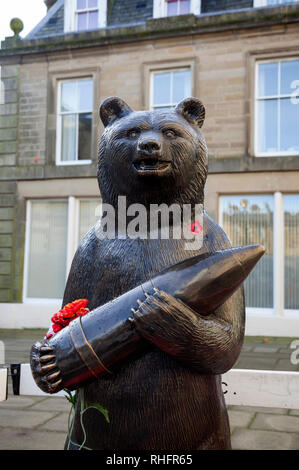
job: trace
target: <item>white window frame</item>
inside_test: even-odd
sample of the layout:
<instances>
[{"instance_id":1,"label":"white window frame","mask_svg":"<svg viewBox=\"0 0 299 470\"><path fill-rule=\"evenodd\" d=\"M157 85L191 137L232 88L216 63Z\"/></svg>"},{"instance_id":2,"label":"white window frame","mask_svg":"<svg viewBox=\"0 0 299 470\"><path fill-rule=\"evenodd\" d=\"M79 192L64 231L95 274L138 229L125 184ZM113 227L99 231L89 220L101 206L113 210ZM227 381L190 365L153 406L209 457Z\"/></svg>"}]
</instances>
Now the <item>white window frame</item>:
<instances>
[{"instance_id":1,"label":"white window frame","mask_svg":"<svg viewBox=\"0 0 299 470\"><path fill-rule=\"evenodd\" d=\"M155 70L151 70L150 73L150 81L149 100L150 110L151 110L172 106L170 107L175 107L176 103L168 103L160 104L155 106L153 102L154 90L154 76L158 74L165 73L171 73L170 83L171 93L170 91L170 96L172 96L173 86L173 72L182 71L186 71L188 70L190 74L190 97L192 94L192 67L190 66L184 66L180 67L176 67L167 69L168 68L163 68Z\"/></svg>"},{"instance_id":2,"label":"white window frame","mask_svg":"<svg viewBox=\"0 0 299 470\"><path fill-rule=\"evenodd\" d=\"M79 32L77 26L77 0L64 0L64 32L66 33L75 32ZM107 0L98 0L98 29L105 28L107 25ZM80 33L84 33L81 30ZM90 29L86 31L91 31ZM79 10L82 11L84 10Z\"/></svg>"},{"instance_id":3,"label":"white window frame","mask_svg":"<svg viewBox=\"0 0 299 470\"><path fill-rule=\"evenodd\" d=\"M264 97L258 97L259 83L259 65L265 63L272 63L277 62L279 69L279 80L280 78L280 68L282 62L297 60L299 61L298 55L293 57L281 58L275 58L260 60L256 60L255 65L255 71L254 112L255 119L254 120L254 155L257 157L272 157L291 156L295 156L299 155L299 151L288 151L266 152L259 152L258 148L259 144L258 140L259 136L259 120L258 103L260 100L271 99L278 99L278 131L280 134L280 99L285 98L291 97L293 92L289 94L268 96Z\"/></svg>"},{"instance_id":4,"label":"white window frame","mask_svg":"<svg viewBox=\"0 0 299 470\"><path fill-rule=\"evenodd\" d=\"M65 201L68 205L67 241L66 256L66 262L65 281L66 281L70 270L73 258L79 244L79 221L80 201L93 200L98 200L101 205L101 199L93 196L82 196L78 197L68 196L69 197L57 198L44 198L45 201ZM27 296L28 284L29 254L30 256L30 235L31 213L32 202L41 200L41 198L31 198L26 201L26 220L25 237L24 260L23 291L23 303L31 303L35 304L39 303L44 304L56 304L61 301L61 299L47 298L33 298Z\"/></svg>"},{"instance_id":5,"label":"white window frame","mask_svg":"<svg viewBox=\"0 0 299 470\"><path fill-rule=\"evenodd\" d=\"M298 3L299 0L278 0L278 4L276 5L270 5L268 4L268 0L254 0L254 8L265 7L270 6L268 7L273 7L284 4L289 3Z\"/></svg>"},{"instance_id":6,"label":"white window frame","mask_svg":"<svg viewBox=\"0 0 299 470\"><path fill-rule=\"evenodd\" d=\"M153 3L153 18L156 18L167 17L167 0L154 0ZM201 0L191 0L190 5L190 13L195 15L198 16L201 14Z\"/></svg>"},{"instance_id":7,"label":"white window frame","mask_svg":"<svg viewBox=\"0 0 299 470\"><path fill-rule=\"evenodd\" d=\"M5 104L5 88L4 81L2 79L2 68L0 64L0 105Z\"/></svg>"},{"instance_id":8,"label":"white window frame","mask_svg":"<svg viewBox=\"0 0 299 470\"><path fill-rule=\"evenodd\" d=\"M246 196L265 195L274 195L273 227L273 308L258 308L246 307L246 312L251 315L258 316L267 316L279 318L294 317L299 318L299 310L291 310L284 307L285 272L284 259L284 253L285 249L284 244L284 205L283 198L289 194L278 192L272 193L246 193ZM221 194L219 197L218 209L219 208L219 224L222 228L223 226L222 196L228 196L231 194ZM237 194L232 194L233 196L242 195L242 192ZM297 193L299 197L299 192Z\"/></svg>"},{"instance_id":9,"label":"white window frame","mask_svg":"<svg viewBox=\"0 0 299 470\"><path fill-rule=\"evenodd\" d=\"M79 9L76 6L75 13L75 23L76 29L79 33L78 22L79 14L84 13L88 14L89 13L93 12L97 12L99 18L99 5L97 4L96 6L91 8ZM86 30L91 30L88 28L86 28ZM82 31L84 31L83 29ZM87 17L88 19L88 16Z\"/></svg>"},{"instance_id":10,"label":"white window frame","mask_svg":"<svg viewBox=\"0 0 299 470\"><path fill-rule=\"evenodd\" d=\"M78 122L78 118L79 114L87 113L92 114L92 120L93 118L93 109L89 110L85 110L78 112L61 112L61 104L62 84L68 82L74 82L86 80L93 80L93 95L94 93L94 80L92 76L89 77L81 77L62 79L57 82L58 91L57 96L57 107L56 114L57 112L56 127L56 165L59 166L82 165L92 163L92 159L85 159L80 160L77 158L76 160L66 161L61 160L62 142L62 116L70 114L76 114L77 118L76 127L76 157L78 157L78 128L79 130ZM92 151L92 133L91 135L91 153Z\"/></svg>"}]
</instances>

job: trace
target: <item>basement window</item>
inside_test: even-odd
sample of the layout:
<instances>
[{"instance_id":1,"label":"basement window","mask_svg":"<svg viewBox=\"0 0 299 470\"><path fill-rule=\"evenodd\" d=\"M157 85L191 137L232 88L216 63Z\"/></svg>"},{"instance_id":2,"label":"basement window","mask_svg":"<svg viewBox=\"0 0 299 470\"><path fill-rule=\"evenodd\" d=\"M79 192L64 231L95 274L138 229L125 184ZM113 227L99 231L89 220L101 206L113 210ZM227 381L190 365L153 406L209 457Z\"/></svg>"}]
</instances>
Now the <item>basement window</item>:
<instances>
[{"instance_id":1,"label":"basement window","mask_svg":"<svg viewBox=\"0 0 299 470\"><path fill-rule=\"evenodd\" d=\"M271 6L275 6L285 4L299 3L299 0L254 0L254 6L255 8L260 7Z\"/></svg>"},{"instance_id":2,"label":"basement window","mask_svg":"<svg viewBox=\"0 0 299 470\"><path fill-rule=\"evenodd\" d=\"M85 235L97 222L101 215L101 199L88 197L82 198L69 197L58 199L32 199L27 201L24 268L23 297L24 302L37 303L41 301L45 302L61 300L63 296L66 281L74 255L79 244Z\"/></svg>"},{"instance_id":3,"label":"basement window","mask_svg":"<svg viewBox=\"0 0 299 470\"><path fill-rule=\"evenodd\" d=\"M244 283L245 291L246 306L248 313L263 315L275 315L279 317L297 315L299 314L299 294L297 281L299 272L299 194L284 194L277 192L273 194L262 194L224 195L220 196L219 222L230 238L234 247L255 244L262 244L266 250L265 254L254 268Z\"/></svg>"}]
</instances>

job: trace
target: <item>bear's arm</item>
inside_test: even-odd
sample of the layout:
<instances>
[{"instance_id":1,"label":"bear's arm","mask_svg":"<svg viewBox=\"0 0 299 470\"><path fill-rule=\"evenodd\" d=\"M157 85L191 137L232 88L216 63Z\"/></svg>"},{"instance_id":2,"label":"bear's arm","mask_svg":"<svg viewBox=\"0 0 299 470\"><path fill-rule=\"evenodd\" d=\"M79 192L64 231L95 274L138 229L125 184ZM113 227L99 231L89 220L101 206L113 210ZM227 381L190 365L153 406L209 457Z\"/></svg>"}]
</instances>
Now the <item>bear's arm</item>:
<instances>
[{"instance_id":1,"label":"bear's arm","mask_svg":"<svg viewBox=\"0 0 299 470\"><path fill-rule=\"evenodd\" d=\"M227 301L212 314L205 316L201 315L189 308L186 304L162 291L158 291L155 295L148 297L138 309L134 316L137 330L142 336L165 352L177 358L178 360L204 374L222 374L231 368L237 360L242 345L244 333L244 319L236 307L234 302L243 301L238 293Z\"/></svg>"},{"instance_id":2,"label":"bear's arm","mask_svg":"<svg viewBox=\"0 0 299 470\"><path fill-rule=\"evenodd\" d=\"M227 301L211 314L207 315L201 315L190 308L184 303L162 291L157 292L154 296L149 296L134 315L137 329L142 336L170 355L175 356L178 360L202 373L220 374L224 373L234 365L239 355L243 342L245 326L245 311L243 287L240 287ZM224 231L211 219L205 213L204 222L205 231L204 244L204 250L213 251L231 247L230 242Z\"/></svg>"}]
</instances>

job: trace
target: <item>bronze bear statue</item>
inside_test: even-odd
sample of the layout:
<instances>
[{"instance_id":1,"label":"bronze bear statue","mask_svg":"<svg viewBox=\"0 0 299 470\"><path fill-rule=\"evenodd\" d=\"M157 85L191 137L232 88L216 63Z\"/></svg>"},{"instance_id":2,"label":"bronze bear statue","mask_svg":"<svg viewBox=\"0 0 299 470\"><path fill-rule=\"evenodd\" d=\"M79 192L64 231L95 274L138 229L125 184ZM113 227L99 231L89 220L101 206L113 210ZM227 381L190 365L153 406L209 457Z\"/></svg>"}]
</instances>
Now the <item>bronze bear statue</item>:
<instances>
[{"instance_id":1,"label":"bronze bear statue","mask_svg":"<svg viewBox=\"0 0 299 470\"><path fill-rule=\"evenodd\" d=\"M164 450L231 449L230 429L220 376L235 364L242 346L245 326L244 288L240 287L228 299L208 315L202 315L171 295L158 291L147 299L132 315L134 326L145 344L113 373L105 375L83 386L84 400L89 403L99 403L109 411L110 424L93 408L84 413L85 443L88 448L99 450ZM119 196L125 196L127 206L137 203L149 208L151 204L183 205L190 204L193 210L197 204L204 204L204 189L207 176L207 147L201 129L205 116L204 105L197 98L188 98L179 103L175 109L155 111L133 111L123 100L112 96L102 103L99 113L105 128L99 144L98 181L103 203L112 205L117 213ZM190 251L185 250L185 239L134 239L127 237L99 238L95 226L85 236L75 255L64 294L63 305L80 298L89 299L89 309L96 309L150 279L165 269L190 258ZM191 254L206 256L217 251L231 248L231 243L222 229L204 212L202 246ZM79 406L74 417L71 440L67 439L66 448L71 449L79 448L84 439ZM37 375L36 347L32 357L34 377Z\"/></svg>"}]
</instances>

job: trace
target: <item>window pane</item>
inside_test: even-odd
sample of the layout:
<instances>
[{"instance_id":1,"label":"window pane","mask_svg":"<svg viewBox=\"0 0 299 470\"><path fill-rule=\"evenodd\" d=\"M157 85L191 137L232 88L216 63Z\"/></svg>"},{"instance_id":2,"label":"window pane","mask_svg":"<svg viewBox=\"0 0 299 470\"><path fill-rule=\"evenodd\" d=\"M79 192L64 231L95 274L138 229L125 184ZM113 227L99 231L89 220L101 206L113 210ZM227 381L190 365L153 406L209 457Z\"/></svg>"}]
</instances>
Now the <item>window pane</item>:
<instances>
[{"instance_id":1,"label":"window pane","mask_svg":"<svg viewBox=\"0 0 299 470\"><path fill-rule=\"evenodd\" d=\"M78 83L79 105L79 111L92 111L93 107L93 81L91 80L79 80Z\"/></svg>"},{"instance_id":2,"label":"window pane","mask_svg":"<svg viewBox=\"0 0 299 470\"><path fill-rule=\"evenodd\" d=\"M87 30L87 13L80 13L76 16L78 16L78 31L82 31Z\"/></svg>"},{"instance_id":3,"label":"window pane","mask_svg":"<svg viewBox=\"0 0 299 470\"><path fill-rule=\"evenodd\" d=\"M79 151L78 158L80 160L89 160L91 157L91 132L92 114L91 113L87 114L79 114L79 134L78 153Z\"/></svg>"},{"instance_id":4,"label":"window pane","mask_svg":"<svg viewBox=\"0 0 299 470\"><path fill-rule=\"evenodd\" d=\"M98 13L97 11L93 11L89 13L88 18L88 29L96 29L98 26Z\"/></svg>"},{"instance_id":5,"label":"window pane","mask_svg":"<svg viewBox=\"0 0 299 470\"><path fill-rule=\"evenodd\" d=\"M63 82L61 85L61 111L64 112L70 112L77 111L77 95L76 82L74 81L66 81L68 82Z\"/></svg>"},{"instance_id":6,"label":"window pane","mask_svg":"<svg viewBox=\"0 0 299 470\"><path fill-rule=\"evenodd\" d=\"M157 73L153 75L153 105L158 105L169 104L170 102L170 73L168 72L166 73Z\"/></svg>"},{"instance_id":7,"label":"window pane","mask_svg":"<svg viewBox=\"0 0 299 470\"><path fill-rule=\"evenodd\" d=\"M278 148L278 100L263 100L258 102L258 152L277 152Z\"/></svg>"},{"instance_id":8,"label":"window pane","mask_svg":"<svg viewBox=\"0 0 299 470\"><path fill-rule=\"evenodd\" d=\"M285 98L280 100L280 112L281 116L280 121L281 130L280 143L280 150L285 151L290 151L299 152L299 104L293 104L290 98Z\"/></svg>"},{"instance_id":9,"label":"window pane","mask_svg":"<svg viewBox=\"0 0 299 470\"><path fill-rule=\"evenodd\" d=\"M284 195L284 231L285 253L285 260L284 258L285 265L284 269L285 275L285 309L299 309L299 232L299 195Z\"/></svg>"},{"instance_id":10,"label":"window pane","mask_svg":"<svg viewBox=\"0 0 299 470\"><path fill-rule=\"evenodd\" d=\"M271 5L275 5L289 3L296 3L299 1L297 0L267 0L266 3L266 4L270 6Z\"/></svg>"},{"instance_id":11,"label":"window pane","mask_svg":"<svg viewBox=\"0 0 299 470\"><path fill-rule=\"evenodd\" d=\"M274 205L273 196L269 195L244 195L242 196L224 196L221 198L223 227L225 231L229 236L233 246L243 246L253 244L260 244L264 246L266 250L265 254L257 264L245 282L245 298L247 307L264 308L273 308L273 211Z\"/></svg>"},{"instance_id":12,"label":"window pane","mask_svg":"<svg viewBox=\"0 0 299 470\"><path fill-rule=\"evenodd\" d=\"M88 8L91 8L98 7L98 0L88 0Z\"/></svg>"},{"instance_id":13,"label":"window pane","mask_svg":"<svg viewBox=\"0 0 299 470\"><path fill-rule=\"evenodd\" d=\"M174 0L168 0L167 5L167 16L174 16L178 14L178 1Z\"/></svg>"},{"instance_id":14,"label":"window pane","mask_svg":"<svg viewBox=\"0 0 299 470\"><path fill-rule=\"evenodd\" d=\"M90 200L86 200L82 199L84 200L80 200L79 219L79 242L81 242L84 236L96 223L99 219L101 215L101 201L98 199Z\"/></svg>"},{"instance_id":15,"label":"window pane","mask_svg":"<svg viewBox=\"0 0 299 470\"><path fill-rule=\"evenodd\" d=\"M186 14L190 13L190 0L181 0L180 3L180 14Z\"/></svg>"},{"instance_id":16,"label":"window pane","mask_svg":"<svg viewBox=\"0 0 299 470\"><path fill-rule=\"evenodd\" d=\"M30 237L28 260L28 282L27 297L36 298L41 298L58 299L62 298L65 286L66 274L66 262L67 230L68 214L67 201L32 201L31 206Z\"/></svg>"},{"instance_id":17,"label":"window pane","mask_svg":"<svg viewBox=\"0 0 299 470\"><path fill-rule=\"evenodd\" d=\"M77 0L77 9L85 9L86 7L86 0Z\"/></svg>"},{"instance_id":18,"label":"window pane","mask_svg":"<svg viewBox=\"0 0 299 470\"><path fill-rule=\"evenodd\" d=\"M292 88L291 86L293 82L298 81L299 81L299 60L293 60L291 61L287 61L281 62L281 94L290 94L295 90L293 89L298 88L298 84Z\"/></svg>"},{"instance_id":19,"label":"window pane","mask_svg":"<svg viewBox=\"0 0 299 470\"><path fill-rule=\"evenodd\" d=\"M61 146L61 161L69 161L76 160L76 117L75 113L70 115L63 115L61 119L62 119L62 125Z\"/></svg>"},{"instance_id":20,"label":"window pane","mask_svg":"<svg viewBox=\"0 0 299 470\"><path fill-rule=\"evenodd\" d=\"M172 103L175 104L179 103L183 99L188 97L191 96L191 89L190 70L186 70L182 71L178 71L173 73L173 92Z\"/></svg>"},{"instance_id":21,"label":"window pane","mask_svg":"<svg viewBox=\"0 0 299 470\"><path fill-rule=\"evenodd\" d=\"M258 97L271 96L278 96L278 65L277 61L272 63L267 63L259 64L258 69L259 73L258 80Z\"/></svg>"}]
</instances>

